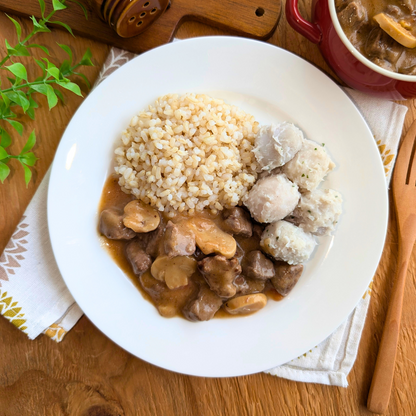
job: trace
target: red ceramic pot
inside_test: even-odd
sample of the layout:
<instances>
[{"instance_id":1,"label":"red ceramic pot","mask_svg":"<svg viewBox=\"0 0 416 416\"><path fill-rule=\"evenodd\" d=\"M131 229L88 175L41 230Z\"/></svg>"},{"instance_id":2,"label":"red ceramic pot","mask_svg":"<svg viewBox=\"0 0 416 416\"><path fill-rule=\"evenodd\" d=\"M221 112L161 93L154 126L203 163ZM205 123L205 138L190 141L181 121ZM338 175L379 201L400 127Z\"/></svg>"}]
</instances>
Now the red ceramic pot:
<instances>
[{"instance_id":1,"label":"red ceramic pot","mask_svg":"<svg viewBox=\"0 0 416 416\"><path fill-rule=\"evenodd\" d=\"M379 97L397 100L416 98L416 76L399 74L384 69L374 64L355 49L344 33L337 17L334 0L313 0L312 9L312 23L303 19L298 10L298 0L286 0L286 16L289 23L294 29L312 42L318 44L324 58L338 76L350 87Z\"/></svg>"}]
</instances>

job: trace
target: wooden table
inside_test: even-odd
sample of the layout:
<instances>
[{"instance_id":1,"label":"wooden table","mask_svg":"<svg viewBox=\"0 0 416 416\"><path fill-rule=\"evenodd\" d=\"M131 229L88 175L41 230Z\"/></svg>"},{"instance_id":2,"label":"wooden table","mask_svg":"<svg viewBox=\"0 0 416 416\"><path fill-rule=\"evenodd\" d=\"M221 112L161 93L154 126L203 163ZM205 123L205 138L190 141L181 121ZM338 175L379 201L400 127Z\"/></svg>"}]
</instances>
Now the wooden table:
<instances>
[{"instance_id":1,"label":"wooden table","mask_svg":"<svg viewBox=\"0 0 416 416\"><path fill-rule=\"evenodd\" d=\"M122 350L98 331L86 317L82 318L61 344L57 344L42 335L36 341L29 341L26 336L4 319L0 319L0 416L34 415L71 416L161 415L165 416L258 415L370 415L365 406L394 274L397 251L397 237L394 213L391 209L389 231L382 259L375 277L370 308L356 363L348 378L350 385L347 389L313 384L297 383L262 374L226 379L208 379L185 376L160 369L138 359ZM45 101L40 100L41 106L37 114L36 124L38 143L35 149L40 160L37 164L34 179L26 190L20 168L14 164L10 179L0 186L0 252L2 251L51 162L63 131L82 99L67 95L66 103L49 112ZM412 307L416 300L416 252L410 264L394 384L388 415L414 415L416 411L416 343L416 308ZM85 39L74 39L62 31L54 31L54 35L40 34L37 41L53 50L53 58L64 59L55 42L70 44L76 57L80 58L87 47L91 47L96 66L86 71L89 81L94 81L109 50L108 46ZM270 42L297 53L333 76L316 47L294 32L282 17L279 27ZM188 23L179 30L179 38L222 33L218 30L193 23ZM11 43L15 41L12 25L2 14L0 20L2 49L6 37ZM406 118L405 131L416 117L416 100L403 103L410 108ZM302 13L308 17L310 10L310 0L300 0ZM21 149L24 139L16 136L14 149ZM31 130L33 123L27 121L26 132ZM20 20L25 28L30 28L27 20Z\"/></svg>"}]
</instances>

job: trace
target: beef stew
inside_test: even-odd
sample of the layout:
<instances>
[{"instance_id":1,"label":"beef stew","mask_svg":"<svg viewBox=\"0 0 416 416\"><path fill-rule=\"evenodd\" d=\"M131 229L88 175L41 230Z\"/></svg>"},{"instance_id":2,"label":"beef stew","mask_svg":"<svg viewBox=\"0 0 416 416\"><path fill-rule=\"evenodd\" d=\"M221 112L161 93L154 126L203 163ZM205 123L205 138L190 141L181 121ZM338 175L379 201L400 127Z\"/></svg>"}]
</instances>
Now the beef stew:
<instances>
[{"instance_id":1,"label":"beef stew","mask_svg":"<svg viewBox=\"0 0 416 416\"><path fill-rule=\"evenodd\" d=\"M178 214L173 219L160 215L160 221L156 229L148 232L134 233L133 237L125 231L116 233L112 229L123 230L123 209L135 199L131 195L127 195L120 189L117 176L112 176L107 181L104 187L99 209L100 213L99 231L102 244L107 250L118 265L130 278L146 300L150 301L164 317L181 316L190 321L205 321L216 317L233 317L255 312L265 306L267 299L278 301L284 297L274 288L271 278L275 276L273 261L260 251L260 239L262 227L253 221L247 211L238 207L216 214L205 212L191 216L187 214ZM107 221L108 211L118 213L117 221ZM210 232L196 238L194 234L205 230ZM210 240L209 233L213 233L216 243ZM131 215L129 208L124 216ZM136 224L135 218L131 218L132 223ZM149 219L153 212L149 211ZM229 243L234 240L234 246Z\"/></svg>"},{"instance_id":2,"label":"beef stew","mask_svg":"<svg viewBox=\"0 0 416 416\"><path fill-rule=\"evenodd\" d=\"M416 75L416 4L414 0L335 0L336 10L340 24L347 37L353 45L361 54L380 67L393 72L409 75Z\"/></svg>"}]
</instances>

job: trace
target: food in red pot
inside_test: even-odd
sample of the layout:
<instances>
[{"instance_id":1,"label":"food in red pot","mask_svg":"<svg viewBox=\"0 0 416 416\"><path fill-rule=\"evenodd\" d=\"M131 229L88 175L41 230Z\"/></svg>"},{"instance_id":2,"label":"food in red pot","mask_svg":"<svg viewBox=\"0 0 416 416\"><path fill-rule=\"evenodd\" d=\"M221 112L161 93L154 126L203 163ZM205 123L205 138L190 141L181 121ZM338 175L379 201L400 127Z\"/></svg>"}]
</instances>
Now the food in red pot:
<instances>
[{"instance_id":1,"label":"food in red pot","mask_svg":"<svg viewBox=\"0 0 416 416\"><path fill-rule=\"evenodd\" d=\"M313 24L303 19L298 10L298 0L287 0L286 13L288 21L293 28L313 42L318 44L324 57L335 72L346 84L355 89L381 97L398 100L412 98L416 98L416 36L415 30L416 8L412 0L335 0L314 0L312 7Z\"/></svg>"}]
</instances>

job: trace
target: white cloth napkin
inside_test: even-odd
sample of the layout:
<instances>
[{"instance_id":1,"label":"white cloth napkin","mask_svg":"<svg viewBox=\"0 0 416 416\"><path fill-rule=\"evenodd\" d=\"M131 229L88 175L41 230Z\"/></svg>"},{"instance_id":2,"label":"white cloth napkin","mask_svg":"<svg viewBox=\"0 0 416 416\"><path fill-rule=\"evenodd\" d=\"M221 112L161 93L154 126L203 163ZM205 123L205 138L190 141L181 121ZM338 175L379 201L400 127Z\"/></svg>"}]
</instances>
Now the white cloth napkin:
<instances>
[{"instance_id":1,"label":"white cloth napkin","mask_svg":"<svg viewBox=\"0 0 416 416\"><path fill-rule=\"evenodd\" d=\"M50 244L46 213L47 193L50 171L48 171L26 211L21 221L0 258L0 313L32 339L43 333L59 343L67 332L71 329L83 314L66 287L59 272ZM286 364L267 371L267 373L293 380L326 384L347 387L347 376L354 363L370 299L370 287L346 322L324 341L312 350ZM387 187L395 158L407 108L387 101L376 99L354 91L348 90L347 92L362 112L373 132L385 166ZM97 84L136 55L118 49L112 48L99 76Z\"/></svg>"}]
</instances>

